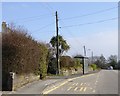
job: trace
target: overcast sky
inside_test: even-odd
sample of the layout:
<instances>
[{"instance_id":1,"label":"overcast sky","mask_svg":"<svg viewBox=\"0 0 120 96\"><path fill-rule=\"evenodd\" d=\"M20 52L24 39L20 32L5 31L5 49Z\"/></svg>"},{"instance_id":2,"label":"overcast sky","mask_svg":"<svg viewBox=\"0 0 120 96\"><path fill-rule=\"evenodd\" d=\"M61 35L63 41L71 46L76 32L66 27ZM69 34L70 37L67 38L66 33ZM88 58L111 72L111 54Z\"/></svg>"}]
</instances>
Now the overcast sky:
<instances>
[{"instance_id":1,"label":"overcast sky","mask_svg":"<svg viewBox=\"0 0 120 96\"><path fill-rule=\"evenodd\" d=\"M24 3L26 2L20 3L9 3L5 2L7 3L2 3L2 21L6 21L8 23L14 22L17 26L18 25L24 26L24 28L28 29L28 33L34 38L39 41L42 41L47 43L50 41L51 37L55 35L56 34L55 25L55 11L58 11L59 27L59 34L63 36L67 41L71 48L66 54L69 55L83 54L83 47L85 44L87 52L87 56L91 56L91 52L93 51L94 55L99 55L103 54L106 58L112 54L113 55L117 55L118 53L118 18L117 20L118 14L118 3L112 2L103 3L97 2L88 2L64 3L66 2L60 3L53 3L55 2L47 3L49 2L43 3L39 2L35 3ZM92 50L87 50L90 49Z\"/></svg>"}]
</instances>

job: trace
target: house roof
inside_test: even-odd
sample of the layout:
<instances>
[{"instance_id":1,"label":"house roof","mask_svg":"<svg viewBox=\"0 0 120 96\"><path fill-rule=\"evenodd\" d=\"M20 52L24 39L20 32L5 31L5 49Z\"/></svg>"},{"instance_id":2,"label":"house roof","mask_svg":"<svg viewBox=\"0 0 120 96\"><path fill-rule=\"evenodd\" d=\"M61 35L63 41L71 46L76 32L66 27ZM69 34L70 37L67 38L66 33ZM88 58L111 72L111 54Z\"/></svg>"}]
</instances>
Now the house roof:
<instances>
[{"instance_id":1,"label":"house roof","mask_svg":"<svg viewBox=\"0 0 120 96\"><path fill-rule=\"evenodd\" d=\"M73 58L78 58L85 59L83 58L88 59L88 57L80 55L78 55Z\"/></svg>"}]
</instances>

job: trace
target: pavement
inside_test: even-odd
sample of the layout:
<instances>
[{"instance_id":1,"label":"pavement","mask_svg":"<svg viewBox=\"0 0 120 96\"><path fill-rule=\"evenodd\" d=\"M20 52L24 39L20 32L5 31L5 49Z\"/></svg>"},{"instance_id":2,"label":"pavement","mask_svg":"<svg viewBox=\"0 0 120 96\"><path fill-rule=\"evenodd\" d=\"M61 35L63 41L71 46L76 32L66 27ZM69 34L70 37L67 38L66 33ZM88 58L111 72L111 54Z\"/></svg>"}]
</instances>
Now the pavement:
<instances>
[{"instance_id":1,"label":"pavement","mask_svg":"<svg viewBox=\"0 0 120 96\"><path fill-rule=\"evenodd\" d=\"M42 94L42 92L47 86L51 86L50 85L55 83L58 82L62 81L62 79L56 79L58 80L54 79L47 79L45 80L41 80L35 81L24 86L20 88L15 91L7 92L2 92L5 94Z\"/></svg>"}]
</instances>

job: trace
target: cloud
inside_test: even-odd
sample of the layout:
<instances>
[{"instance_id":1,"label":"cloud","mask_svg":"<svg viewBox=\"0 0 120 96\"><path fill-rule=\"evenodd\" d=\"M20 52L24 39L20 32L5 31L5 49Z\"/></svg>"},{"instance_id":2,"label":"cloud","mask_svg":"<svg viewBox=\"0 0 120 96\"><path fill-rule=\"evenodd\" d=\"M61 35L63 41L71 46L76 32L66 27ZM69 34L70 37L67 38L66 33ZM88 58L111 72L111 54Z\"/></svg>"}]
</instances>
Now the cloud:
<instances>
[{"instance_id":1,"label":"cloud","mask_svg":"<svg viewBox=\"0 0 120 96\"><path fill-rule=\"evenodd\" d=\"M101 32L88 35L87 35L83 37L79 37L73 38L75 37L71 38L67 38L67 40L71 47L70 51L67 53L70 55L74 55L75 53L79 53L83 54L83 47L85 44L86 48L87 49L91 49L94 53L94 55L99 55L103 54L106 58L107 57L112 54L114 54L118 55L118 33L113 31L114 32ZM89 53L88 55L90 55L90 53L91 52L86 52Z\"/></svg>"}]
</instances>

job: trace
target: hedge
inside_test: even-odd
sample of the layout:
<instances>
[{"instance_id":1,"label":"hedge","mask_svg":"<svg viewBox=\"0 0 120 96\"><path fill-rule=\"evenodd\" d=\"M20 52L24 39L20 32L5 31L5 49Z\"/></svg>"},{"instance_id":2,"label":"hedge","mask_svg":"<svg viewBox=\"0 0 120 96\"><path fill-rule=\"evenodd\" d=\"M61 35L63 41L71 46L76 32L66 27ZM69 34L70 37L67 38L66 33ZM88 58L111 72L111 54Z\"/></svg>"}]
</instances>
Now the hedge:
<instances>
[{"instance_id":1,"label":"hedge","mask_svg":"<svg viewBox=\"0 0 120 96\"><path fill-rule=\"evenodd\" d=\"M47 72L47 60L48 50L47 46L43 43L38 42L36 41L29 35L22 30L15 29L11 29L11 31L2 33L2 65L3 75L5 71L7 73L11 71L16 73L17 74L32 73L37 74L41 74L43 79L46 76Z\"/></svg>"}]
</instances>

